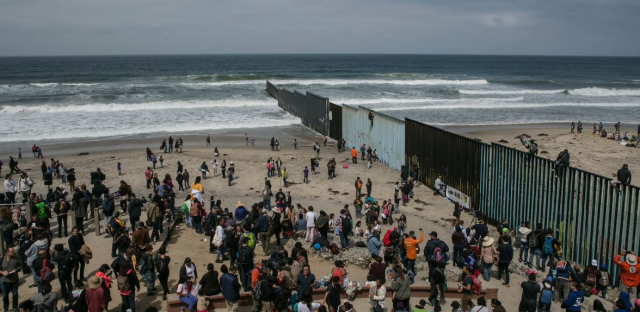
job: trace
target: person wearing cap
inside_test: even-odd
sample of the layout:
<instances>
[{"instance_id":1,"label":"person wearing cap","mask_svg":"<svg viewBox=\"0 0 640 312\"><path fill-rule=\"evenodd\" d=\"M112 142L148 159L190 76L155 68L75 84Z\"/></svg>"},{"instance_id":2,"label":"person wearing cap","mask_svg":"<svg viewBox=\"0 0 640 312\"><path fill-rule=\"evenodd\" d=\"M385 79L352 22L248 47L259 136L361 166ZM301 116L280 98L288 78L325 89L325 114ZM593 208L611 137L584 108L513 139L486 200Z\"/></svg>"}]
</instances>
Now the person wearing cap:
<instances>
[{"instance_id":1,"label":"person wearing cap","mask_svg":"<svg viewBox=\"0 0 640 312\"><path fill-rule=\"evenodd\" d=\"M436 248L440 248L443 258L445 253L449 252L449 248L446 243L438 239L438 233L433 230L430 234L430 239L427 243L424 249L424 255L428 261L429 269L429 280L433 275L433 273L437 265L436 260L434 259Z\"/></svg>"},{"instance_id":2,"label":"person wearing cap","mask_svg":"<svg viewBox=\"0 0 640 312\"><path fill-rule=\"evenodd\" d=\"M629 293L631 297L631 301L634 302L636 298L637 288L640 283L640 264L638 264L637 256L635 255L633 251L627 251L623 249L620 254L614 257L613 262L620 267L621 271L620 276L619 288L620 292L624 292Z\"/></svg>"},{"instance_id":3,"label":"person wearing cap","mask_svg":"<svg viewBox=\"0 0 640 312\"><path fill-rule=\"evenodd\" d=\"M270 236L268 232L269 224L270 222L267 209L263 208L260 216L257 220L253 227L259 234L259 238L262 245L263 253L265 256L269 255L270 240Z\"/></svg>"},{"instance_id":4,"label":"person wearing cap","mask_svg":"<svg viewBox=\"0 0 640 312\"><path fill-rule=\"evenodd\" d=\"M239 202L236 205L236 210L235 208L234 214L237 224L241 226L244 224L246 217L247 219L248 212L241 201L237 201Z\"/></svg>"},{"instance_id":5,"label":"person wearing cap","mask_svg":"<svg viewBox=\"0 0 640 312\"><path fill-rule=\"evenodd\" d=\"M598 285L598 281L600 280L601 276L600 272L598 269L598 262L596 259L592 259L590 265L585 268L582 276L582 280L585 282L583 283L593 289L596 289Z\"/></svg>"}]
</instances>

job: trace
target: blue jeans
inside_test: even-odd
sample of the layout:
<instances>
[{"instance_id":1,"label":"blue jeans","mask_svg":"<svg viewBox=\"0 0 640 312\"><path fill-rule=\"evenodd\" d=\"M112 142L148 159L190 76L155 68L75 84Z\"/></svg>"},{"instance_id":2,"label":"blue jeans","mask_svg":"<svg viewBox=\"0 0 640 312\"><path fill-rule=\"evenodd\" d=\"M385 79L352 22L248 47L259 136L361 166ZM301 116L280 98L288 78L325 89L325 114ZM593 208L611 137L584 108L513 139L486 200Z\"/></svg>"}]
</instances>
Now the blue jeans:
<instances>
[{"instance_id":1,"label":"blue jeans","mask_svg":"<svg viewBox=\"0 0 640 312\"><path fill-rule=\"evenodd\" d=\"M342 232L341 231L339 235L340 237L341 247L344 248L348 248L349 244L349 241L347 236Z\"/></svg>"},{"instance_id":2,"label":"blue jeans","mask_svg":"<svg viewBox=\"0 0 640 312\"><path fill-rule=\"evenodd\" d=\"M490 281L491 269L493 265L493 263L488 264L483 262L482 265L482 271L485 281Z\"/></svg>"},{"instance_id":3,"label":"blue jeans","mask_svg":"<svg viewBox=\"0 0 640 312\"><path fill-rule=\"evenodd\" d=\"M18 308L18 291L19 281L14 281L16 282L8 283L0 283L0 288L2 292L4 311L8 311L9 301L9 292L13 293L12 294L12 309L15 309L14 310Z\"/></svg>"},{"instance_id":4,"label":"blue jeans","mask_svg":"<svg viewBox=\"0 0 640 312\"><path fill-rule=\"evenodd\" d=\"M41 279L39 275L32 266L31 268L32 276L35 285L36 284L37 284L38 292L39 293L43 292L42 291Z\"/></svg>"},{"instance_id":5,"label":"blue jeans","mask_svg":"<svg viewBox=\"0 0 640 312\"><path fill-rule=\"evenodd\" d=\"M145 277L147 285L147 294L152 294L155 289L155 282L156 276L155 272L150 272L150 271L145 274Z\"/></svg>"},{"instance_id":6,"label":"blue jeans","mask_svg":"<svg viewBox=\"0 0 640 312\"><path fill-rule=\"evenodd\" d=\"M128 310L126 309L131 309L131 312L135 312L136 311L135 304L135 287L133 287L129 295L121 295L122 303L122 312L126 312Z\"/></svg>"},{"instance_id":7,"label":"blue jeans","mask_svg":"<svg viewBox=\"0 0 640 312\"><path fill-rule=\"evenodd\" d=\"M264 209L265 207L269 212L271 209L271 203L270 199L267 199L263 200Z\"/></svg>"},{"instance_id":8,"label":"blue jeans","mask_svg":"<svg viewBox=\"0 0 640 312\"><path fill-rule=\"evenodd\" d=\"M456 266L458 265L458 258L461 257L462 257L462 253L464 249L464 246L462 245L454 245L453 259L453 263L455 267Z\"/></svg>"},{"instance_id":9,"label":"blue jeans","mask_svg":"<svg viewBox=\"0 0 640 312\"><path fill-rule=\"evenodd\" d=\"M222 257L224 260L224 255L226 248L226 244L224 241L218 249L216 257L216 261L218 260Z\"/></svg>"},{"instance_id":10,"label":"blue jeans","mask_svg":"<svg viewBox=\"0 0 640 312\"><path fill-rule=\"evenodd\" d=\"M520 242L521 244L519 254L519 260L523 261L527 261L527 260L529 256L529 246L528 242ZM524 253L524 258L523 256Z\"/></svg>"},{"instance_id":11,"label":"blue jeans","mask_svg":"<svg viewBox=\"0 0 640 312\"><path fill-rule=\"evenodd\" d=\"M536 267L540 267L541 254L541 250L532 248L530 248L529 265L528 265L531 270L534 256L536 257Z\"/></svg>"},{"instance_id":12,"label":"blue jeans","mask_svg":"<svg viewBox=\"0 0 640 312\"><path fill-rule=\"evenodd\" d=\"M553 255L554 254L549 254L542 252L541 251L542 266L542 270L544 271L546 270L547 262L550 267L554 258Z\"/></svg>"},{"instance_id":13,"label":"blue jeans","mask_svg":"<svg viewBox=\"0 0 640 312\"><path fill-rule=\"evenodd\" d=\"M192 311L197 303L197 298L190 293L189 294L188 292L187 297L180 297L180 301L188 305L189 312L190 311Z\"/></svg>"}]
</instances>

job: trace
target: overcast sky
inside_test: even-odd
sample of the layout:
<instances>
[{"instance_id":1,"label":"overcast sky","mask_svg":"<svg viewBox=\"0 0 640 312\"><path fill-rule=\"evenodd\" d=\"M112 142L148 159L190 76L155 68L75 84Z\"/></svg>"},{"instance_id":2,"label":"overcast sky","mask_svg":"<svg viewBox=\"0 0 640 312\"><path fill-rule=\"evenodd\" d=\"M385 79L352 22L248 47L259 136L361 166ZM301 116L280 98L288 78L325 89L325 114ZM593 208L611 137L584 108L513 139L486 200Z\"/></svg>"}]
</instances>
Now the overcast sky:
<instances>
[{"instance_id":1,"label":"overcast sky","mask_svg":"<svg viewBox=\"0 0 640 312\"><path fill-rule=\"evenodd\" d=\"M640 0L356 0L230 0L226 1L206 0L5 0L0 3L0 56L53 55L265 53L405 53L428 54L514 54L537 55L599 55L640 56Z\"/></svg>"}]
</instances>

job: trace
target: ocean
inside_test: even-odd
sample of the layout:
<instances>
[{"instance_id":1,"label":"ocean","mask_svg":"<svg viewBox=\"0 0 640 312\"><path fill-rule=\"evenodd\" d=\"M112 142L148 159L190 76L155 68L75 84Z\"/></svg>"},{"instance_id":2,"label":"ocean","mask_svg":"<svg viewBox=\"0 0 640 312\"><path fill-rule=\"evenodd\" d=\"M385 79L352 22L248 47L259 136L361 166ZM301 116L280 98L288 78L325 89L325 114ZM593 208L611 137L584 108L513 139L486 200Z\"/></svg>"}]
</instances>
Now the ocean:
<instances>
[{"instance_id":1,"label":"ocean","mask_svg":"<svg viewBox=\"0 0 640 312\"><path fill-rule=\"evenodd\" d=\"M169 56L8 57L0 58L0 143L24 144L79 141L165 133L212 134L238 129L276 129L297 124L300 120L281 110L265 91L265 79L285 88L312 92L328 97L336 104L362 105L400 118L407 116L434 125L489 125L583 121L587 130L593 122L638 124L640 120L640 58L600 57L396 55L177 55Z\"/></svg>"}]
</instances>

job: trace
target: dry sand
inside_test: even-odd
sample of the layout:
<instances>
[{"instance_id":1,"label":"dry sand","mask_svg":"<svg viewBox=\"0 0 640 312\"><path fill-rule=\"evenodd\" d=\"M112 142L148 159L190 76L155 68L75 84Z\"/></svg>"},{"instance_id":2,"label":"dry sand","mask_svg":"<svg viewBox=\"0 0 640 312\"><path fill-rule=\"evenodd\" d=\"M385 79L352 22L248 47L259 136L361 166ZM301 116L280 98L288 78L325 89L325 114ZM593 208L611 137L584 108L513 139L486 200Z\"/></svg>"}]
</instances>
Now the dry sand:
<instances>
[{"instance_id":1,"label":"dry sand","mask_svg":"<svg viewBox=\"0 0 640 312\"><path fill-rule=\"evenodd\" d=\"M294 204L313 205L317 211L322 210L335 214L346 204L351 204L355 194L353 183L358 175L364 180L371 178L373 182L373 197L380 200L393 198L393 183L399 180L399 172L377 163L370 169L362 162L344 169L340 165L350 158L347 152L338 153L334 144L322 148L319 174L311 176L308 185L302 184L302 171L313 154L312 142L319 140L313 133L298 138L299 149L295 151L288 140L282 140L282 151L270 151L266 138L258 140L255 147L244 147L244 136L212 137L211 148L204 147L204 137L188 139L182 154L164 154L164 168L155 169L162 177L166 172L175 175L177 160L181 162L194 179L199 165L205 160L209 165L213 159L213 147L222 142L237 140L234 148L220 148L221 157L217 160L233 161L236 166L236 179L231 187L227 186L227 181L219 176L204 181L205 196L214 195L223 201L223 207L233 210L237 201L242 201L246 206L261 201L260 191L264 186L265 162L270 157L280 157L289 172L292 185L284 191L291 191ZM92 152L88 155L77 156L86 146L71 146L57 156L66 166L76 168L78 180L77 185L88 182L89 173L99 166L106 174L105 186L115 187L121 179L127 181L139 196L149 193L145 186L144 169L151 164L145 160L144 149L148 142L143 142L135 149L120 149ZM408 217L408 229L417 231L421 227L428 233L435 230L450 246L450 235L453 205L439 197L433 196L432 191L421 185L415 188L415 200L400 210ZM172 257L171 276L168 284L175 290L179 268L185 257L191 257L198 267L201 277L205 272L206 263L214 262L215 256L208 253L208 242L202 241L203 237L180 225L168 248L168 255ZM484 282L483 288L499 288L499 297L508 311L516 311L521 295L523 268L512 274L511 288L502 287L495 278L488 283ZM110 253L110 239L96 237L90 221L86 242L93 249L94 258L86 268L86 272L94 272L101 263L111 263ZM28 156L20 162L21 169L31 172L37 184L34 190L41 194L47 189L41 184L39 167L40 161ZM151 305L164 309L160 294L147 298L144 286L136 298L138 312ZM541 149L554 153L551 146L559 146L564 136L554 134L556 130L534 130L538 133L549 133L549 143L541 142ZM312 270L318 277L329 273L332 264L317 258L311 258ZM31 281L31 276L21 277L20 296L21 301L32 296L36 290L27 288ZM337 178L329 180L326 176L326 162L332 156L338 161ZM366 271L353 265L347 265L350 280L365 281ZM370 311L366 299L357 299L355 305L358 311ZM111 310L118 309L121 301L114 287L112 293L114 300L111 305ZM500 133L491 133L472 135L503 138L511 130ZM123 175L118 176L116 170L117 161L122 163ZM270 179L276 191L281 183L275 178ZM54 238L52 244L66 243L67 239ZM583 146L587 138L583 138L572 148ZM462 216L469 225L472 216L466 214ZM52 219L52 231L57 232L57 223ZM419 271L417 278L426 277L426 271ZM59 290L59 282L53 282L54 290ZM412 298L412 306L423 298ZM589 162L577 160L579 164L586 166ZM416 285L426 285L425 281L419 280ZM242 307L241 311L249 311L250 307ZM176 197L181 198L187 193L179 193ZM391 228L383 225L383 232ZM448 287L455 287L455 283L450 282ZM560 309L558 304L553 310ZM158 140L154 146L160 146ZM514 137L510 134L505 139ZM560 142L550 145L555 140ZM493 228L493 235L498 236ZM161 289L156 281L156 288Z\"/></svg>"}]
</instances>

